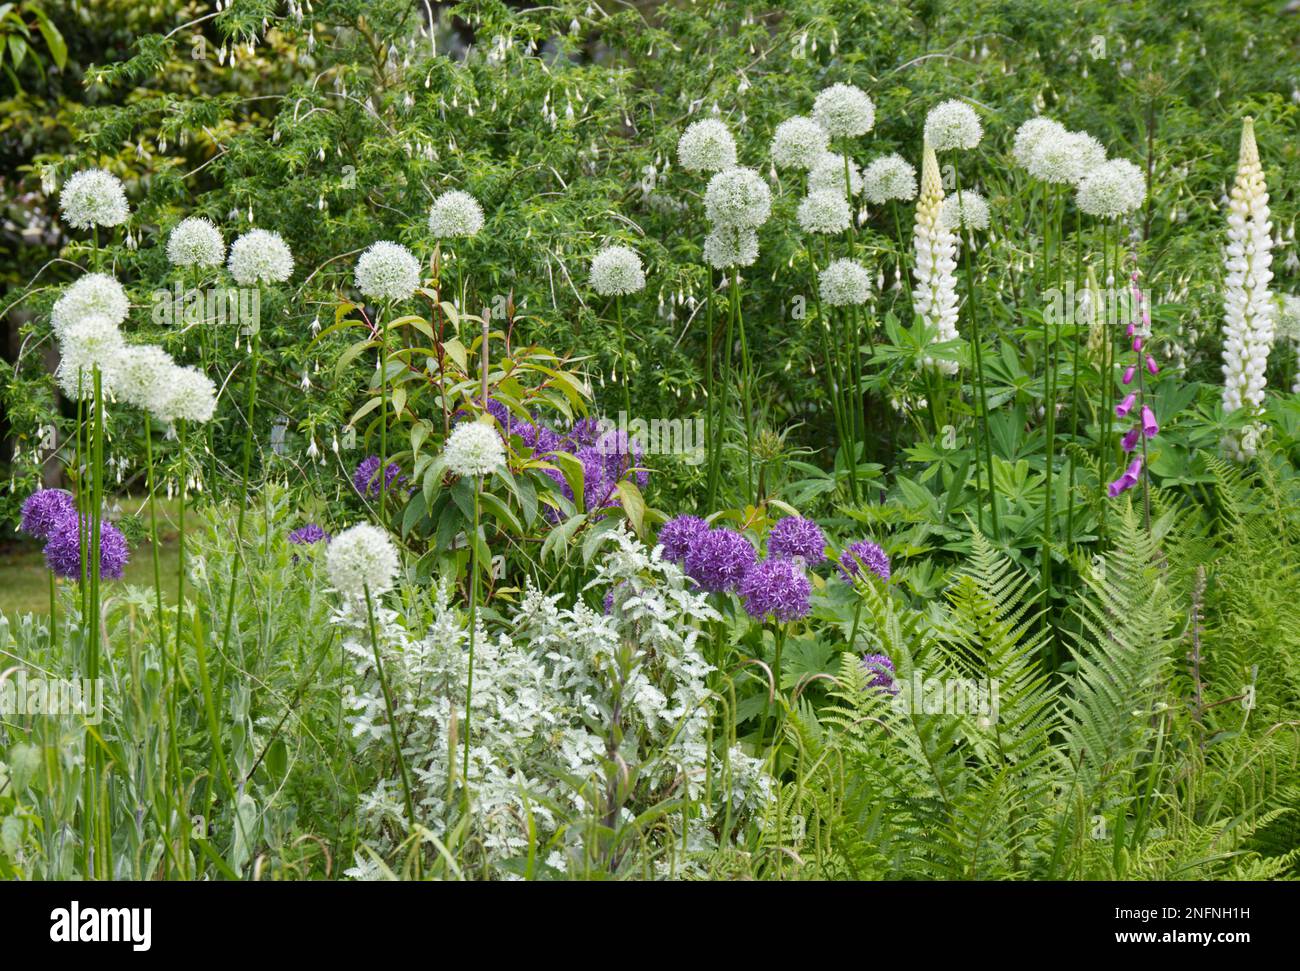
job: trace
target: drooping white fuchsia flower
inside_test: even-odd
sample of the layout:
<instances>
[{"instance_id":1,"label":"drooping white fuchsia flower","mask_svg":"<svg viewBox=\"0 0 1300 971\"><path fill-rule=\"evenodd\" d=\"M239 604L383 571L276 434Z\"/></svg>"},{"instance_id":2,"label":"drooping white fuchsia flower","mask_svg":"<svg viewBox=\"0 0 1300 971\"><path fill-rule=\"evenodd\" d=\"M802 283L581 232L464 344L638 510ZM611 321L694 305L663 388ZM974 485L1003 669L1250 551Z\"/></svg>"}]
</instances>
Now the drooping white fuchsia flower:
<instances>
[{"instance_id":1,"label":"drooping white fuchsia flower","mask_svg":"<svg viewBox=\"0 0 1300 971\"><path fill-rule=\"evenodd\" d=\"M115 176L104 170L96 168L77 172L65 184L60 195L60 207L65 221L71 226L78 229L89 229L96 226L111 227L124 223L129 216L129 208L122 182Z\"/></svg>"},{"instance_id":2,"label":"drooping white fuchsia flower","mask_svg":"<svg viewBox=\"0 0 1300 971\"><path fill-rule=\"evenodd\" d=\"M936 154L927 141L924 146L920 195L916 212L914 238L916 283L913 292L914 311L935 331L935 342L945 342L957 339L958 308L955 276L957 243L954 233L943 224L944 194ZM954 374L958 369L956 362L926 358L926 363L947 374Z\"/></svg>"},{"instance_id":3,"label":"drooping white fuchsia flower","mask_svg":"<svg viewBox=\"0 0 1300 971\"><path fill-rule=\"evenodd\" d=\"M1269 292L1272 241L1268 190L1254 135L1253 119L1247 116L1243 123L1237 172L1229 202L1224 301L1223 392L1222 400L1224 411L1230 414L1244 408L1257 414L1264 402L1267 362L1274 339L1274 324L1277 306ZM1225 454L1239 462L1253 458L1260 430L1257 426L1246 433L1226 435L1222 444Z\"/></svg>"},{"instance_id":4,"label":"drooping white fuchsia flower","mask_svg":"<svg viewBox=\"0 0 1300 971\"><path fill-rule=\"evenodd\" d=\"M689 125L679 139L677 148L679 161L684 170L694 172L719 172L736 166L737 153L734 139L724 122L717 119L703 119Z\"/></svg>"}]
</instances>

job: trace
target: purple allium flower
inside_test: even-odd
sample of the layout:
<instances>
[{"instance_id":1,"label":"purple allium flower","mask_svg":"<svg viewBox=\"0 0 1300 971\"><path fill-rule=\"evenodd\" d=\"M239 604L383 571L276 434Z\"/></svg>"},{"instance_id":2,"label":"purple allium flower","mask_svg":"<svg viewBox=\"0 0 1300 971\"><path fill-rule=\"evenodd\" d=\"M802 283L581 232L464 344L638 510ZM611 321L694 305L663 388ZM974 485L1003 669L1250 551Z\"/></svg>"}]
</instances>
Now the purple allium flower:
<instances>
[{"instance_id":1,"label":"purple allium flower","mask_svg":"<svg viewBox=\"0 0 1300 971\"><path fill-rule=\"evenodd\" d=\"M81 538L78 528L78 520L75 515L66 519L50 533L44 553L48 567L57 575L79 581L81 574ZM129 552L125 537L113 523L103 520L100 526L100 577L107 579L120 579L129 556ZM89 517L80 517L86 534L86 542L90 543L90 532L93 526Z\"/></svg>"},{"instance_id":2,"label":"purple allium flower","mask_svg":"<svg viewBox=\"0 0 1300 971\"><path fill-rule=\"evenodd\" d=\"M867 686L871 688L879 688L891 694L897 694L899 690L895 682L895 669L892 661L888 656L881 654L870 654L863 657L861 663L866 672L872 676Z\"/></svg>"},{"instance_id":3,"label":"purple allium flower","mask_svg":"<svg viewBox=\"0 0 1300 971\"><path fill-rule=\"evenodd\" d=\"M316 524L310 523L292 531L288 535L288 542L297 545L309 545L323 541L328 542L331 538L329 533Z\"/></svg>"},{"instance_id":4,"label":"purple allium flower","mask_svg":"<svg viewBox=\"0 0 1300 971\"><path fill-rule=\"evenodd\" d=\"M709 592L722 592L734 588L757 559L756 550L747 538L732 529L719 528L710 530L699 538L687 553L684 564L685 572L697 582L702 589Z\"/></svg>"},{"instance_id":5,"label":"purple allium flower","mask_svg":"<svg viewBox=\"0 0 1300 971\"><path fill-rule=\"evenodd\" d=\"M614 605L614 588L611 587L604 596L603 601L604 614L608 615L612 613Z\"/></svg>"},{"instance_id":6,"label":"purple allium flower","mask_svg":"<svg viewBox=\"0 0 1300 971\"><path fill-rule=\"evenodd\" d=\"M380 461L378 455L371 455L359 463L352 478L355 490L362 495L368 497L378 497L380 493L380 485L378 479L378 472ZM398 478L400 470L398 464L390 462L386 467L385 484L386 491L392 492L395 478L399 483L405 481L405 475Z\"/></svg>"},{"instance_id":7,"label":"purple allium flower","mask_svg":"<svg viewBox=\"0 0 1300 971\"><path fill-rule=\"evenodd\" d=\"M77 512L74 497L68 492L61 489L41 489L32 493L24 502L22 507L21 530L34 538L45 539L67 520L75 517Z\"/></svg>"},{"instance_id":8,"label":"purple allium flower","mask_svg":"<svg viewBox=\"0 0 1300 971\"><path fill-rule=\"evenodd\" d=\"M811 585L801 564L791 557L770 557L752 565L740 581L738 592L743 597L746 611L756 619L762 620L770 616L780 622L794 621L807 616L811 610L810 599Z\"/></svg>"},{"instance_id":9,"label":"purple allium flower","mask_svg":"<svg viewBox=\"0 0 1300 971\"><path fill-rule=\"evenodd\" d=\"M860 564L865 564L867 568L883 581L888 581L891 574L889 558L880 546L871 541L863 540L848 545L839 560L839 570L846 580L851 580L860 573Z\"/></svg>"},{"instance_id":10,"label":"purple allium flower","mask_svg":"<svg viewBox=\"0 0 1300 971\"><path fill-rule=\"evenodd\" d=\"M826 541L822 529L812 520L795 516L782 519L773 526L768 539L768 556L787 557L801 557L809 567L815 566L826 559L825 552Z\"/></svg>"},{"instance_id":11,"label":"purple allium flower","mask_svg":"<svg viewBox=\"0 0 1300 971\"><path fill-rule=\"evenodd\" d=\"M575 422L566 437L566 441L563 447L567 450L575 452L581 447L595 444L599 435L599 419L592 417L588 417Z\"/></svg>"},{"instance_id":12,"label":"purple allium flower","mask_svg":"<svg viewBox=\"0 0 1300 971\"><path fill-rule=\"evenodd\" d=\"M689 551L710 529L708 523L700 517L690 515L679 515L665 522L658 532L658 542L663 548L663 558L680 565L684 562Z\"/></svg>"}]
</instances>

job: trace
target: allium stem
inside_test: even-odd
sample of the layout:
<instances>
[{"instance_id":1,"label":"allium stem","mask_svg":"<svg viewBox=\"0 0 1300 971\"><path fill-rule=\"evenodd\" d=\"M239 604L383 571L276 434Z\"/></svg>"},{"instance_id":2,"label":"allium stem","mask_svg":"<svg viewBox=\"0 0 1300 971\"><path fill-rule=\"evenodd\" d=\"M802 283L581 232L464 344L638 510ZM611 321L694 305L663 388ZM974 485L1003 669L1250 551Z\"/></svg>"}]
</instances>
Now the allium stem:
<instances>
[{"instance_id":1,"label":"allium stem","mask_svg":"<svg viewBox=\"0 0 1300 971\"><path fill-rule=\"evenodd\" d=\"M627 357L625 343L625 333L622 302L622 296L616 296L615 300L619 349L619 373L622 391L623 406L627 421L631 421L630 394L627 367Z\"/></svg>"},{"instance_id":2,"label":"allium stem","mask_svg":"<svg viewBox=\"0 0 1300 971\"><path fill-rule=\"evenodd\" d=\"M93 683L99 678L101 637L100 610L100 553L103 494L103 438L104 432L102 374L97 364L92 370L94 411L92 418L91 475L92 479L90 506L89 547L82 546L83 576L89 575L87 678ZM87 728L85 738L85 799L83 807L84 840L83 845L86 855L86 873L101 878L108 878L112 859L105 844L106 834L100 833L98 808L100 756L94 730Z\"/></svg>"},{"instance_id":3,"label":"allium stem","mask_svg":"<svg viewBox=\"0 0 1300 971\"><path fill-rule=\"evenodd\" d=\"M380 347L379 355L381 394L380 425L380 443L379 482L379 518L381 525L384 521L386 506L388 453L387 452L388 394L388 351L387 320L391 307L391 302L385 309L377 325Z\"/></svg>"},{"instance_id":4,"label":"allium stem","mask_svg":"<svg viewBox=\"0 0 1300 971\"><path fill-rule=\"evenodd\" d=\"M842 454L846 454L849 447L849 442L840 397L835 378L836 368L829 333L829 323L824 316L820 296L820 289L817 283L818 275L817 263L810 247L805 250L810 265L812 281L811 285L818 330L821 339L824 362L825 377L835 423L838 443ZM856 478L850 468L849 482L851 500L855 506L857 502Z\"/></svg>"},{"instance_id":5,"label":"allium stem","mask_svg":"<svg viewBox=\"0 0 1300 971\"><path fill-rule=\"evenodd\" d=\"M469 607L469 643L467 667L467 683L465 713L463 766L462 773L466 810L470 802L470 779L469 772L471 736L473 683L475 659L478 588L478 558L481 476L475 476L474 482L472 530L469 537L470 542L469 579L470 588Z\"/></svg>"},{"instance_id":6,"label":"allium stem","mask_svg":"<svg viewBox=\"0 0 1300 971\"><path fill-rule=\"evenodd\" d=\"M373 600L368 584L364 588L368 614L369 629L377 675L383 696L393 745L403 791L408 825L414 830L415 818L413 796L406 763L402 749L391 693L379 650L377 630Z\"/></svg>"},{"instance_id":7,"label":"allium stem","mask_svg":"<svg viewBox=\"0 0 1300 971\"><path fill-rule=\"evenodd\" d=\"M736 321L741 350L742 405L746 439L747 485L747 501L754 502L754 472L753 468L754 448L754 435L751 393L752 377L752 366L747 343L741 304L738 267L732 266L732 291L733 313Z\"/></svg>"}]
</instances>

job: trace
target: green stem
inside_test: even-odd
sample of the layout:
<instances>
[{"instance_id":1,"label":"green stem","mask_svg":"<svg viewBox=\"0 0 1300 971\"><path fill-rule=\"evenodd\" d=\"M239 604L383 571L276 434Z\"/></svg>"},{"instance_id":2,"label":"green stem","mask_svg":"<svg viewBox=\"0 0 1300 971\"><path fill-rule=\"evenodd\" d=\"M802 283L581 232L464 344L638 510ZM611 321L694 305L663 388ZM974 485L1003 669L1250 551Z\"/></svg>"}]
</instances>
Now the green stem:
<instances>
[{"instance_id":1,"label":"green stem","mask_svg":"<svg viewBox=\"0 0 1300 971\"><path fill-rule=\"evenodd\" d=\"M470 537L469 581L470 585L469 612L469 640L463 762L463 782L466 807L469 808L470 784L469 771L471 740L473 681L474 674L478 589L478 557L481 478L476 476L474 485L472 530Z\"/></svg>"},{"instance_id":2,"label":"green stem","mask_svg":"<svg viewBox=\"0 0 1300 971\"><path fill-rule=\"evenodd\" d=\"M415 825L414 801L406 763L402 750L396 717L389 685L384 669L379 648L373 600L368 585L364 585L373 655L377 673L385 703L392 741L402 784L408 825L413 829Z\"/></svg>"}]
</instances>

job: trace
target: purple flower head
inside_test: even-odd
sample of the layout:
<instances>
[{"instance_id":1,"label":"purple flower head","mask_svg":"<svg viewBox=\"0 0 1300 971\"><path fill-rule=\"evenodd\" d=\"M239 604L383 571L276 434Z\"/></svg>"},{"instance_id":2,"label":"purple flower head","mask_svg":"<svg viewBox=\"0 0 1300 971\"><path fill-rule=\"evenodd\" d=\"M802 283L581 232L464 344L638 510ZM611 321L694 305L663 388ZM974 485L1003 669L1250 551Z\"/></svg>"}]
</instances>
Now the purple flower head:
<instances>
[{"instance_id":1,"label":"purple flower head","mask_svg":"<svg viewBox=\"0 0 1300 971\"><path fill-rule=\"evenodd\" d=\"M770 616L778 622L790 622L807 616L811 610L810 599L811 585L801 564L791 557L770 557L752 565L740 581L737 592L743 597L746 611L755 619L763 620Z\"/></svg>"},{"instance_id":2,"label":"purple flower head","mask_svg":"<svg viewBox=\"0 0 1300 971\"><path fill-rule=\"evenodd\" d=\"M1138 441L1141 430L1136 426L1123 436L1121 443L1123 449L1126 453L1133 451Z\"/></svg>"},{"instance_id":3,"label":"purple flower head","mask_svg":"<svg viewBox=\"0 0 1300 971\"><path fill-rule=\"evenodd\" d=\"M687 552L684 563L685 572L707 592L721 592L734 589L757 559L756 549L743 535L731 529L719 528L710 530L702 535Z\"/></svg>"},{"instance_id":4,"label":"purple flower head","mask_svg":"<svg viewBox=\"0 0 1300 971\"><path fill-rule=\"evenodd\" d=\"M1152 356L1148 355L1146 358L1146 366L1149 373L1155 375L1159 372L1158 364Z\"/></svg>"},{"instance_id":5,"label":"purple flower head","mask_svg":"<svg viewBox=\"0 0 1300 971\"><path fill-rule=\"evenodd\" d=\"M1115 405L1114 409L1116 416L1122 418L1126 416L1132 408L1136 399L1136 395L1130 392L1119 404Z\"/></svg>"},{"instance_id":6,"label":"purple flower head","mask_svg":"<svg viewBox=\"0 0 1300 971\"><path fill-rule=\"evenodd\" d=\"M595 444L599 435L599 420L593 416L576 421L566 437L566 441L563 447L567 450L576 452L581 447Z\"/></svg>"},{"instance_id":7,"label":"purple flower head","mask_svg":"<svg viewBox=\"0 0 1300 971\"><path fill-rule=\"evenodd\" d=\"M321 542L329 542L331 535L316 524L310 523L292 531L288 535L288 542L297 545L309 545Z\"/></svg>"},{"instance_id":8,"label":"purple flower head","mask_svg":"<svg viewBox=\"0 0 1300 971\"><path fill-rule=\"evenodd\" d=\"M635 469L636 480L639 487L644 488L648 482L648 470L642 467L644 451L639 441L620 430L610 430L600 435L593 447L605 457L606 473L616 481Z\"/></svg>"},{"instance_id":9,"label":"purple flower head","mask_svg":"<svg viewBox=\"0 0 1300 971\"><path fill-rule=\"evenodd\" d=\"M56 575L79 581L81 574L81 537L78 527L78 519L75 515L66 519L50 533L44 552L47 565ZM106 579L120 579L129 556L127 544L124 536L114 524L105 520L100 523L100 577ZM82 528L85 532L88 545L93 525L89 517L81 517Z\"/></svg>"},{"instance_id":10,"label":"purple flower head","mask_svg":"<svg viewBox=\"0 0 1300 971\"><path fill-rule=\"evenodd\" d=\"M826 540L822 531L815 521L797 516L783 518L773 526L768 538L768 555L778 557L801 557L808 567L815 566L826 559L825 552Z\"/></svg>"},{"instance_id":11,"label":"purple flower head","mask_svg":"<svg viewBox=\"0 0 1300 971\"><path fill-rule=\"evenodd\" d=\"M1143 434L1149 439L1154 438L1158 432L1159 428L1154 414L1151 408L1144 405L1141 411L1142 427Z\"/></svg>"},{"instance_id":12,"label":"purple flower head","mask_svg":"<svg viewBox=\"0 0 1300 971\"><path fill-rule=\"evenodd\" d=\"M380 486L378 478L378 473L380 461L378 455L371 455L359 463L352 478L355 490L362 495L368 497L378 497L380 493ZM395 478L399 483L405 481L405 476L398 477L400 470L397 464L391 462L386 466L385 483L385 491L392 492Z\"/></svg>"},{"instance_id":13,"label":"purple flower head","mask_svg":"<svg viewBox=\"0 0 1300 971\"><path fill-rule=\"evenodd\" d=\"M21 530L34 538L45 539L56 529L69 519L75 518L77 512L73 496L67 491L59 489L40 489L30 495L24 502L22 507Z\"/></svg>"},{"instance_id":14,"label":"purple flower head","mask_svg":"<svg viewBox=\"0 0 1300 971\"><path fill-rule=\"evenodd\" d=\"M849 545L839 559L839 568L843 577L849 581L858 576L863 564L883 581L888 581L892 572L888 556L880 546L868 540L862 540Z\"/></svg>"},{"instance_id":15,"label":"purple flower head","mask_svg":"<svg viewBox=\"0 0 1300 971\"><path fill-rule=\"evenodd\" d=\"M1130 364L1125 370L1123 374L1122 383L1127 386L1132 382L1136 372L1136 367Z\"/></svg>"},{"instance_id":16,"label":"purple flower head","mask_svg":"<svg viewBox=\"0 0 1300 971\"><path fill-rule=\"evenodd\" d=\"M895 669L892 661L888 656L881 654L870 654L863 657L861 662L862 666L871 677L867 687L882 689L890 694L897 694L899 690L895 682Z\"/></svg>"},{"instance_id":17,"label":"purple flower head","mask_svg":"<svg viewBox=\"0 0 1300 971\"><path fill-rule=\"evenodd\" d=\"M1110 497L1114 498L1136 485L1142 468L1142 459L1139 455L1130 464L1122 475L1108 485L1108 493Z\"/></svg>"},{"instance_id":18,"label":"purple flower head","mask_svg":"<svg viewBox=\"0 0 1300 971\"><path fill-rule=\"evenodd\" d=\"M604 614L608 615L612 613L614 605L614 597L615 591L612 586L605 594L603 600L603 606Z\"/></svg>"},{"instance_id":19,"label":"purple flower head","mask_svg":"<svg viewBox=\"0 0 1300 971\"><path fill-rule=\"evenodd\" d=\"M711 529L706 521L693 515L680 515L665 522L658 532L658 542L663 548L663 558L680 565L685 561L690 549Z\"/></svg>"}]
</instances>

